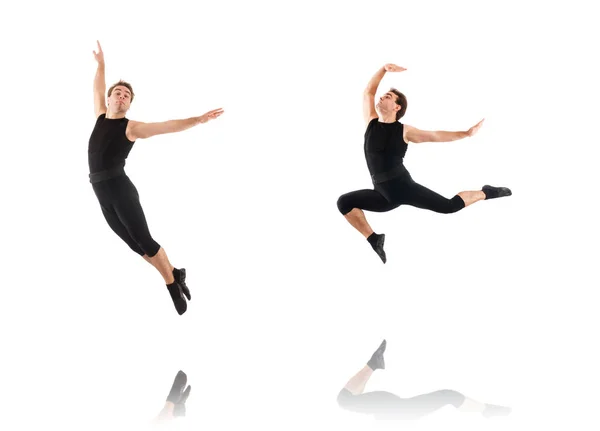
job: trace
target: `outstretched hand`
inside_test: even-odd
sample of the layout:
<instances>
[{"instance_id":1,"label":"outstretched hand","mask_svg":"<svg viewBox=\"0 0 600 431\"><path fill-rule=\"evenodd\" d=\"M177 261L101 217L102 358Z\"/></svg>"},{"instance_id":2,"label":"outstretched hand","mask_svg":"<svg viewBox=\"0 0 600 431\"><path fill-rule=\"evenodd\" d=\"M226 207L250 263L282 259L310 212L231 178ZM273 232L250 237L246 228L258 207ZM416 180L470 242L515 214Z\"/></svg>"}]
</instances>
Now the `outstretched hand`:
<instances>
[{"instance_id":1,"label":"outstretched hand","mask_svg":"<svg viewBox=\"0 0 600 431\"><path fill-rule=\"evenodd\" d=\"M386 72L399 72L406 71L407 69L403 67L398 66L390 63L391 64L386 64L384 67Z\"/></svg>"},{"instance_id":2,"label":"outstretched hand","mask_svg":"<svg viewBox=\"0 0 600 431\"><path fill-rule=\"evenodd\" d=\"M474 136L478 131L481 127L485 119L482 119L482 120L472 127L467 131L467 135L470 137Z\"/></svg>"},{"instance_id":3,"label":"outstretched hand","mask_svg":"<svg viewBox=\"0 0 600 431\"><path fill-rule=\"evenodd\" d=\"M222 108L217 108L219 109L212 110L206 113L199 117L199 122L201 123L205 123L209 121L210 120L218 118L224 112Z\"/></svg>"},{"instance_id":4,"label":"outstretched hand","mask_svg":"<svg viewBox=\"0 0 600 431\"><path fill-rule=\"evenodd\" d=\"M98 48L98 52L94 51L93 52L94 56L96 60L99 64L103 64L104 62L104 55L101 47L99 41L97 41Z\"/></svg>"}]
</instances>

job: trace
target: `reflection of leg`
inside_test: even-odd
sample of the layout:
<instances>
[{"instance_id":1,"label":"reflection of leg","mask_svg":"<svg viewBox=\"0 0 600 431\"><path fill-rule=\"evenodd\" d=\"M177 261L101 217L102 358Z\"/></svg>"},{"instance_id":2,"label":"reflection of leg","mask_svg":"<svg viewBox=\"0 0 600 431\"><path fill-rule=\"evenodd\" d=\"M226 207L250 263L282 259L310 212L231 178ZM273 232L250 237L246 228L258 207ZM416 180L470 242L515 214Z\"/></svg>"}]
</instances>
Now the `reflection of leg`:
<instances>
[{"instance_id":1,"label":"reflection of leg","mask_svg":"<svg viewBox=\"0 0 600 431\"><path fill-rule=\"evenodd\" d=\"M401 398L389 392L383 391L375 391L364 393L354 394L345 388L340 391L337 399L338 405L342 408L353 412L376 415L393 413L397 412L402 403Z\"/></svg>"},{"instance_id":2,"label":"reflection of leg","mask_svg":"<svg viewBox=\"0 0 600 431\"><path fill-rule=\"evenodd\" d=\"M366 385L372 374L373 370L369 366L365 365L362 369L351 378L346 384L344 388L352 394L355 395L362 394Z\"/></svg>"},{"instance_id":3,"label":"reflection of leg","mask_svg":"<svg viewBox=\"0 0 600 431\"><path fill-rule=\"evenodd\" d=\"M189 396L191 390L191 386L187 386L187 376L183 371L179 371L175 378L170 391L165 402L165 405L156 419L158 421L171 419L185 416L186 412L185 404Z\"/></svg>"},{"instance_id":4,"label":"reflection of leg","mask_svg":"<svg viewBox=\"0 0 600 431\"><path fill-rule=\"evenodd\" d=\"M381 369L385 369L384 357L383 357L386 347L386 340L383 341L376 351L375 351L365 367L364 367L354 376L348 381L344 388L354 395L360 394L363 392L366 385L374 370Z\"/></svg>"},{"instance_id":5,"label":"reflection of leg","mask_svg":"<svg viewBox=\"0 0 600 431\"><path fill-rule=\"evenodd\" d=\"M464 401L459 407L458 405L458 410L464 412L470 412L481 413L484 417L501 416L508 415L511 411L511 409L507 407L497 406L489 404L479 402L475 400L465 397Z\"/></svg>"},{"instance_id":6,"label":"reflection of leg","mask_svg":"<svg viewBox=\"0 0 600 431\"><path fill-rule=\"evenodd\" d=\"M489 418L495 416L506 416L510 414L512 410L510 407L506 407L493 405L489 404L485 404L485 408L482 414L484 417Z\"/></svg>"},{"instance_id":7,"label":"reflection of leg","mask_svg":"<svg viewBox=\"0 0 600 431\"><path fill-rule=\"evenodd\" d=\"M413 418L425 416L447 405L452 405L457 408L464 404L466 398L458 392L451 390L441 390L417 396L411 398L403 399L402 403L399 407L399 412L408 417L413 417Z\"/></svg>"},{"instance_id":8,"label":"reflection of leg","mask_svg":"<svg viewBox=\"0 0 600 431\"><path fill-rule=\"evenodd\" d=\"M166 420L170 420L174 419L174 413L173 415L175 405L171 402L166 402L163 408L155 419L155 422L161 422Z\"/></svg>"},{"instance_id":9,"label":"reflection of leg","mask_svg":"<svg viewBox=\"0 0 600 431\"><path fill-rule=\"evenodd\" d=\"M406 414L413 416L423 416L431 413L447 405L451 405L461 412L471 412L480 413L486 416L506 414L511 410L505 408L481 403L465 396L457 391L445 389L426 394L421 395L403 400L401 410Z\"/></svg>"}]
</instances>

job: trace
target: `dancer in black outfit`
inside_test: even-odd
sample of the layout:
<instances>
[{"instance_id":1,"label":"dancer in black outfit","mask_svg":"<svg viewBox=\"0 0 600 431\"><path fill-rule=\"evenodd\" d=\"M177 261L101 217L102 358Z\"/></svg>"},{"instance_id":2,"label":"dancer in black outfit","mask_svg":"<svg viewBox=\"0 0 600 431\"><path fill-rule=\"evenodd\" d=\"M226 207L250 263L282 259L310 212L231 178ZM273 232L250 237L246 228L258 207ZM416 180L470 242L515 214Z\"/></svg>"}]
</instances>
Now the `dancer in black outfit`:
<instances>
[{"instance_id":1,"label":"dancer in black outfit","mask_svg":"<svg viewBox=\"0 0 600 431\"><path fill-rule=\"evenodd\" d=\"M374 99L379 84L386 72L399 72L407 70L394 64L385 64L371 79L364 93L363 104L363 113L366 126L364 150L368 168L372 178L374 189L367 189L351 192L340 196L337 203L339 210L349 222L356 229L365 237L384 263L386 262L384 247L385 234L375 234L366 219L363 210L377 212L387 212L404 204L441 213L454 213L480 200L509 196L513 193L508 188L485 185L481 191L462 191L449 200L414 181L402 162L409 143L436 142L444 142L453 141L473 136L481 127L483 120L466 131L426 131L398 122L406 112L407 104L406 96L394 88L384 94L375 106Z\"/></svg>"},{"instance_id":2,"label":"dancer in black outfit","mask_svg":"<svg viewBox=\"0 0 600 431\"><path fill-rule=\"evenodd\" d=\"M373 415L375 419L384 419L413 420L421 418L447 405L451 405L461 412L469 412L478 413L487 418L495 416L505 416L511 413L511 408L483 403L473 400L454 390L445 389L409 398L402 398L392 393L384 391L376 391L364 393L365 386L375 370L385 369L384 353L387 345L385 339L373 354L365 366L347 382L344 388L339 392L337 400L340 407L353 412Z\"/></svg>"},{"instance_id":3,"label":"dancer in black outfit","mask_svg":"<svg viewBox=\"0 0 600 431\"><path fill-rule=\"evenodd\" d=\"M136 140L162 134L179 132L218 117L223 113L222 109L214 110L198 117L154 123L131 121L125 117L134 96L131 85L121 80L109 88L106 101L105 68L103 51L98 41L98 52L93 51L98 65L94 83L94 100L96 123L89 141L88 158L90 173L89 177L105 218L112 230L135 252L141 256L158 270L164 279L178 314L182 315L187 309L187 299L191 301L191 294L185 282L187 270L173 267L169 261L165 251L152 237L149 231L136 188L124 171L125 161Z\"/></svg>"}]
</instances>

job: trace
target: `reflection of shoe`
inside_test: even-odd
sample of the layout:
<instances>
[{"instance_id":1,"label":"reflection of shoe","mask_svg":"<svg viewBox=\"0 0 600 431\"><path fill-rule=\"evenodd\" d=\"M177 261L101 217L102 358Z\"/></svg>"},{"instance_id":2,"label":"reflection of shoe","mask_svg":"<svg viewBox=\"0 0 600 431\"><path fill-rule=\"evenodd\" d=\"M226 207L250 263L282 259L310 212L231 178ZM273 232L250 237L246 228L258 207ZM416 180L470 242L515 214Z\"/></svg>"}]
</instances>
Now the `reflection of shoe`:
<instances>
[{"instance_id":1,"label":"reflection of shoe","mask_svg":"<svg viewBox=\"0 0 600 431\"><path fill-rule=\"evenodd\" d=\"M191 386L188 386L181 396L178 403L175 404L173 414L176 417L185 417L186 413L186 408L185 403L187 400L189 396L191 390Z\"/></svg>"},{"instance_id":2,"label":"reflection of shoe","mask_svg":"<svg viewBox=\"0 0 600 431\"><path fill-rule=\"evenodd\" d=\"M175 307L179 315L181 315L185 313L187 309L187 303L183 295L182 289L178 282L174 280L173 284L167 285L167 288L171 297Z\"/></svg>"},{"instance_id":3,"label":"reflection of shoe","mask_svg":"<svg viewBox=\"0 0 600 431\"><path fill-rule=\"evenodd\" d=\"M166 401L174 403L174 408L173 415L176 417L184 417L186 413L185 403L189 396L191 390L191 386L187 386L187 388L185 388L187 384L187 375L183 371L179 371L176 376L169 394Z\"/></svg>"},{"instance_id":4,"label":"reflection of shoe","mask_svg":"<svg viewBox=\"0 0 600 431\"><path fill-rule=\"evenodd\" d=\"M372 370L381 369L385 369L385 364L383 355L385 351L387 343L385 339L383 341L377 350L373 354L371 358L367 364Z\"/></svg>"},{"instance_id":5,"label":"reflection of shoe","mask_svg":"<svg viewBox=\"0 0 600 431\"><path fill-rule=\"evenodd\" d=\"M512 191L508 188L504 187L495 187L488 185L483 185L482 190L486 196L486 200L489 199L498 198L512 195Z\"/></svg>"},{"instance_id":6,"label":"reflection of shoe","mask_svg":"<svg viewBox=\"0 0 600 431\"><path fill-rule=\"evenodd\" d=\"M482 414L484 417L488 418L496 416L506 416L510 414L512 410L512 409L508 407L498 406L489 404L485 404L485 408Z\"/></svg>"},{"instance_id":7,"label":"reflection of shoe","mask_svg":"<svg viewBox=\"0 0 600 431\"><path fill-rule=\"evenodd\" d=\"M177 417L182 417L186 415L185 403L189 396L191 389L191 385L186 388L187 382L187 376L184 372L180 370L177 374L175 378L171 389L166 401L174 404L174 410L173 415Z\"/></svg>"},{"instance_id":8,"label":"reflection of shoe","mask_svg":"<svg viewBox=\"0 0 600 431\"><path fill-rule=\"evenodd\" d=\"M186 278L186 272L185 268L177 269L176 267L173 271L173 276L174 274L175 281L177 281L181 287L182 291L189 301L190 299L191 301L191 295L190 291L185 282Z\"/></svg>"}]
</instances>

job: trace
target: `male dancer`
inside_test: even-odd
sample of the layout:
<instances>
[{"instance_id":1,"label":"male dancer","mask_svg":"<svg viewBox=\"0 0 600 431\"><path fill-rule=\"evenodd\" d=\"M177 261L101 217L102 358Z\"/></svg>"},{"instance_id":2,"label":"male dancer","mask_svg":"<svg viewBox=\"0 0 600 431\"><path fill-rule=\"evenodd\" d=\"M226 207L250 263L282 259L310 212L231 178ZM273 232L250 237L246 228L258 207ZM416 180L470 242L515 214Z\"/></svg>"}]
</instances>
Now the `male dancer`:
<instances>
[{"instance_id":1,"label":"male dancer","mask_svg":"<svg viewBox=\"0 0 600 431\"><path fill-rule=\"evenodd\" d=\"M426 131L398 122L406 112L407 104L406 97L400 92L393 88L382 96L377 104L374 103L375 95L380 82L386 72L400 72L406 69L393 64L386 64L375 73L364 92L363 103L363 113L366 126L364 152L374 188L355 191L340 196L337 203L338 208L352 226L364 236L384 263L386 262L384 247L385 234L375 234L366 219L363 210L378 212L387 212L403 204L440 213L454 213L480 200L509 196L513 193L508 188L485 185L481 191L463 191L448 199L414 182L403 163L403 159L409 143L436 142L454 141L475 135L483 123L483 119L467 131Z\"/></svg>"},{"instance_id":2,"label":"male dancer","mask_svg":"<svg viewBox=\"0 0 600 431\"><path fill-rule=\"evenodd\" d=\"M185 268L178 269L172 266L163 248L154 240L150 234L136 188L124 171L125 161L136 140L162 134L179 132L218 117L223 113L222 109L212 110L201 116L186 119L152 123L131 121L125 117L134 96L132 87L128 82L120 81L109 88L106 101L105 69L104 54L98 41L98 50L94 55L98 65L94 83L94 102L96 123L89 141L88 158L91 184L98 199L105 218L111 228L129 247L157 269L164 279L178 314L182 315L187 309L186 298L191 301L191 294L185 282L186 276Z\"/></svg>"}]
</instances>

